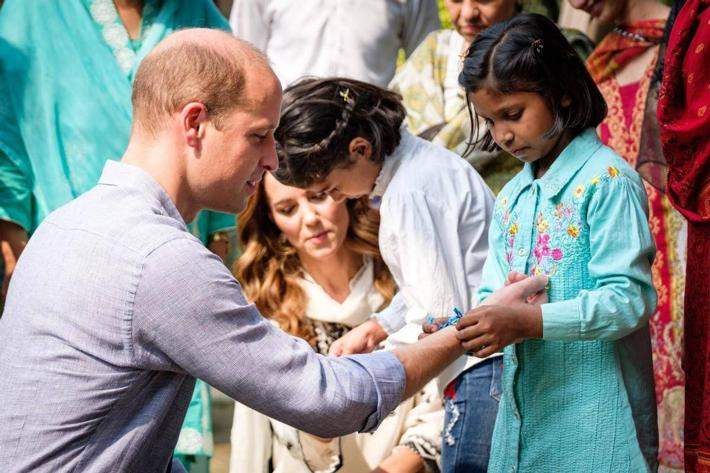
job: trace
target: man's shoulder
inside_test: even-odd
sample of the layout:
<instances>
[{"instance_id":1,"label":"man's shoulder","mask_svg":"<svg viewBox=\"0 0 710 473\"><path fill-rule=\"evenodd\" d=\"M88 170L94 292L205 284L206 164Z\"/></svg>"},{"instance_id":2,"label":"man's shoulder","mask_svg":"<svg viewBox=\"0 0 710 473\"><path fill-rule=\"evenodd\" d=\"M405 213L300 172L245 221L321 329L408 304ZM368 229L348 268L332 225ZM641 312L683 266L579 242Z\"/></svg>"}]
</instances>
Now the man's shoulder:
<instances>
[{"instance_id":1,"label":"man's shoulder","mask_svg":"<svg viewBox=\"0 0 710 473\"><path fill-rule=\"evenodd\" d=\"M158 205L143 198L141 194L134 191L99 185L53 212L46 218L45 224L64 234L73 234L75 245L98 245L120 251L124 250L137 256L145 256L166 242L181 238L198 240L187 231L183 224L170 216Z\"/></svg>"}]
</instances>

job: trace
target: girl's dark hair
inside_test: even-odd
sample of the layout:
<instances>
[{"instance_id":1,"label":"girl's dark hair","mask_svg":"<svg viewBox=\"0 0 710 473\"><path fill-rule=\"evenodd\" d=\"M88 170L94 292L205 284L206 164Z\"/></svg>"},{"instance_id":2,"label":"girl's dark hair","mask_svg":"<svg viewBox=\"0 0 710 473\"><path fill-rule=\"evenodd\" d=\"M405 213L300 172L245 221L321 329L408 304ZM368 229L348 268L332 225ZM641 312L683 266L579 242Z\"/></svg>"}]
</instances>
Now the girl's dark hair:
<instances>
[{"instance_id":1,"label":"girl's dark hair","mask_svg":"<svg viewBox=\"0 0 710 473\"><path fill-rule=\"evenodd\" d=\"M543 97L555 118L552 128L545 133L547 137L555 136L564 130L569 130L575 135L589 127L596 127L608 113L605 101L581 59L555 24L544 15L523 13L508 20L495 24L478 34L467 52L458 81L467 91L467 102L472 124L471 137L466 154L476 147L491 151L497 148L490 131L476 141L480 124L468 101L468 93L487 87L503 94L518 92L534 92ZM570 100L570 106L562 106L563 100Z\"/></svg>"},{"instance_id":2,"label":"girl's dark hair","mask_svg":"<svg viewBox=\"0 0 710 473\"><path fill-rule=\"evenodd\" d=\"M280 165L274 176L284 184L303 188L326 178L332 170L349 166L351 162L349 155L349 145L352 139L359 137L365 138L373 147L371 160L379 163L397 147L401 138L400 127L407 113L398 94L364 82L343 78L329 78L323 79L307 78L285 89L282 106L280 124L275 133L276 145Z\"/></svg>"}]
</instances>

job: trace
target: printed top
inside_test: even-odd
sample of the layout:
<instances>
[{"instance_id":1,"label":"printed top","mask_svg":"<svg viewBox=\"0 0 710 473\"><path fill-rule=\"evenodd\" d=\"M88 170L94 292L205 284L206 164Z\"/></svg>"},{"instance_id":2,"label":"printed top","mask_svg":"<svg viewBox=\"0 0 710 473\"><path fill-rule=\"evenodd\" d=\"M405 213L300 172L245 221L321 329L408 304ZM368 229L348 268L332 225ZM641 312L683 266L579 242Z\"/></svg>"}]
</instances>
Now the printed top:
<instances>
[{"instance_id":1,"label":"printed top","mask_svg":"<svg viewBox=\"0 0 710 473\"><path fill-rule=\"evenodd\" d=\"M542 305L543 337L507 347L504 354L503 395L495 429L489 471L647 471L656 465L657 431L648 317L657 303L650 270L655 250L647 221L647 199L640 177L624 160L600 142L592 128L578 135L565 149L542 178L536 180L530 163L505 186L497 198L489 235L490 250L478 295L481 300L503 285L509 271L549 275L549 303Z\"/></svg>"}]
</instances>

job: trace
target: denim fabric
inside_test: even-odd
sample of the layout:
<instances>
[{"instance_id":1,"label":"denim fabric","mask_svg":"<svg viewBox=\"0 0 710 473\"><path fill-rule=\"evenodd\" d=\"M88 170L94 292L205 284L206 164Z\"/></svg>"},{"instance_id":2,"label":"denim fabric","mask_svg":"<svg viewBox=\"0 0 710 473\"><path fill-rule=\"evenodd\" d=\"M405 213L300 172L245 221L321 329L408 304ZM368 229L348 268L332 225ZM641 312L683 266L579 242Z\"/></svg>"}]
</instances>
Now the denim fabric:
<instances>
[{"instance_id":1,"label":"denim fabric","mask_svg":"<svg viewBox=\"0 0 710 473\"><path fill-rule=\"evenodd\" d=\"M502 357L499 356L476 365L464 372L449 385L445 392L445 417L442 444L442 452L441 467L442 473L469 473L486 472L490 453L491 441L501 393L500 381L503 367Z\"/></svg>"}]
</instances>

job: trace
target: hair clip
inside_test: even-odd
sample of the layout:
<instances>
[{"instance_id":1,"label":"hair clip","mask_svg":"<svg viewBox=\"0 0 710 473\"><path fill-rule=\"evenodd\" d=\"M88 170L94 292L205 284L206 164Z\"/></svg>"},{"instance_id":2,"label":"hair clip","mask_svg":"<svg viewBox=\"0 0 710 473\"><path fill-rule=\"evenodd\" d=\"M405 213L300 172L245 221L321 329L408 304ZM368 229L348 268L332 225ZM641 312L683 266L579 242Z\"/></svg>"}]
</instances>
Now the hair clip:
<instances>
[{"instance_id":1,"label":"hair clip","mask_svg":"<svg viewBox=\"0 0 710 473\"><path fill-rule=\"evenodd\" d=\"M543 40L541 39L536 39L531 42L531 45L534 49L537 54L542 53L544 46Z\"/></svg>"},{"instance_id":2,"label":"hair clip","mask_svg":"<svg viewBox=\"0 0 710 473\"><path fill-rule=\"evenodd\" d=\"M345 90L341 90L339 93L343 100L346 104L350 104L351 100L351 99L349 96L350 91L347 87Z\"/></svg>"}]
</instances>

